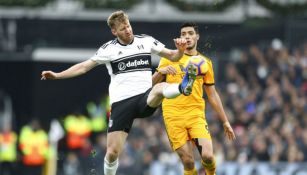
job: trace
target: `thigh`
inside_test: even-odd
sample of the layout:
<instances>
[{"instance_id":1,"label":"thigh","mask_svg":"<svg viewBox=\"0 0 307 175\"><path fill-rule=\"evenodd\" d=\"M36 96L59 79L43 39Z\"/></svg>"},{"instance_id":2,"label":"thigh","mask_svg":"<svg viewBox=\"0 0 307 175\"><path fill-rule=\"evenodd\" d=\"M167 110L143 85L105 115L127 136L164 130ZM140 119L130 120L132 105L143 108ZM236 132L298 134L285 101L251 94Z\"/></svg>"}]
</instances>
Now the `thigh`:
<instances>
[{"instance_id":1,"label":"thigh","mask_svg":"<svg viewBox=\"0 0 307 175\"><path fill-rule=\"evenodd\" d=\"M205 156L209 156L213 154L212 142L211 135L209 131L208 125L203 115L196 115L194 116L190 116L188 121L187 122L188 132L190 137L194 142L200 154Z\"/></svg>"},{"instance_id":2,"label":"thigh","mask_svg":"<svg viewBox=\"0 0 307 175\"><path fill-rule=\"evenodd\" d=\"M185 122L181 120L177 120L177 116L167 117L164 116L164 122L165 126L168 136L171 146L173 150L176 150L184 145L189 139L188 132L185 126Z\"/></svg>"},{"instance_id":3,"label":"thigh","mask_svg":"<svg viewBox=\"0 0 307 175\"><path fill-rule=\"evenodd\" d=\"M194 157L193 146L190 141L187 141L186 143L177 149L175 150L177 154L178 154L180 158L187 157L194 160Z\"/></svg>"},{"instance_id":4,"label":"thigh","mask_svg":"<svg viewBox=\"0 0 307 175\"><path fill-rule=\"evenodd\" d=\"M159 106L162 102L164 98L163 94L163 90L167 85L168 84L164 82L156 84L154 87L153 87L148 95L148 97L146 103L151 107L155 108Z\"/></svg>"},{"instance_id":5,"label":"thigh","mask_svg":"<svg viewBox=\"0 0 307 175\"><path fill-rule=\"evenodd\" d=\"M110 133L116 131L123 131L127 133L129 133L133 123L135 115L136 116L137 115L135 101L134 103L133 98L132 98L113 103L111 107L111 115L109 121L108 133Z\"/></svg>"},{"instance_id":6,"label":"thigh","mask_svg":"<svg viewBox=\"0 0 307 175\"><path fill-rule=\"evenodd\" d=\"M149 94L150 94L152 90L151 88L149 89L143 94L141 94L137 100L138 104L137 106L138 112L138 116L136 116L142 118L151 116L155 111L156 111L157 107L152 107L148 105L147 100L149 98Z\"/></svg>"},{"instance_id":7,"label":"thigh","mask_svg":"<svg viewBox=\"0 0 307 175\"><path fill-rule=\"evenodd\" d=\"M212 141L211 139L201 138L197 138L193 139L193 140L199 152L202 157L212 157L213 155L213 148Z\"/></svg>"},{"instance_id":8,"label":"thigh","mask_svg":"<svg viewBox=\"0 0 307 175\"><path fill-rule=\"evenodd\" d=\"M197 138L204 138L210 140L211 140L211 136L209 130L208 125L203 115L201 114L197 115L189 116L189 120L186 121L186 126L187 124L188 131L190 138L194 139Z\"/></svg>"}]
</instances>

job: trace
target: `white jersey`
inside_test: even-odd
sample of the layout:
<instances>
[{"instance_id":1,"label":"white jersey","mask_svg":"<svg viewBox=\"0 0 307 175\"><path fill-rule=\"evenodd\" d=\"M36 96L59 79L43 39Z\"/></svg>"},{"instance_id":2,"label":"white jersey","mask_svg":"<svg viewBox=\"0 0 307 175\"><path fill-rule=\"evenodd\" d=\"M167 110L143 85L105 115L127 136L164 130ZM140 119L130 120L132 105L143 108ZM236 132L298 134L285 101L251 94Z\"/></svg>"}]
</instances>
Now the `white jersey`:
<instances>
[{"instance_id":1,"label":"white jersey","mask_svg":"<svg viewBox=\"0 0 307 175\"><path fill-rule=\"evenodd\" d=\"M101 46L94 56L90 58L92 60L100 64L106 64L111 80L109 87L110 102L111 104L140 94L145 92L152 87L152 82L151 53L156 54L160 53L163 49L166 46L152 37L145 35L135 35L134 39L131 43L127 45L123 45L116 39L110 41Z\"/></svg>"}]
</instances>

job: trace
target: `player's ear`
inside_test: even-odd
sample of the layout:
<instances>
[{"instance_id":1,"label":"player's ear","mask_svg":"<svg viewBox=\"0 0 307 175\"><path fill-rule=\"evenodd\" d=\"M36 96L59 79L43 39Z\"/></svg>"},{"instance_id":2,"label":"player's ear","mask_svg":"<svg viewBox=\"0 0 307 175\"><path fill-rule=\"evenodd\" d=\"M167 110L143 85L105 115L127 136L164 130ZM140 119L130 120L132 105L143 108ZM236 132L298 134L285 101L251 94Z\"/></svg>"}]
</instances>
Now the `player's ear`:
<instances>
[{"instance_id":1,"label":"player's ear","mask_svg":"<svg viewBox=\"0 0 307 175\"><path fill-rule=\"evenodd\" d=\"M117 36L117 33L115 28L111 28L111 31L114 36Z\"/></svg>"},{"instance_id":2,"label":"player's ear","mask_svg":"<svg viewBox=\"0 0 307 175\"><path fill-rule=\"evenodd\" d=\"M199 40L200 36L199 34L196 34L196 39Z\"/></svg>"}]
</instances>

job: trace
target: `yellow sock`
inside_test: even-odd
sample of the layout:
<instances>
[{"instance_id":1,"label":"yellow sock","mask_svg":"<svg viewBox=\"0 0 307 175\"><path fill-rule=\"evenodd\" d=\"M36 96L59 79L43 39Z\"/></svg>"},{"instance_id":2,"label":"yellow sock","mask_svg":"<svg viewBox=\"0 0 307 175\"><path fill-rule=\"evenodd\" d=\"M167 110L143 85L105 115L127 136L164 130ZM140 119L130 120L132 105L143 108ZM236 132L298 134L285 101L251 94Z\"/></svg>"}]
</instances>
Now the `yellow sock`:
<instances>
[{"instance_id":1,"label":"yellow sock","mask_svg":"<svg viewBox=\"0 0 307 175\"><path fill-rule=\"evenodd\" d=\"M215 175L216 165L216 164L214 159L211 163L206 163L202 160L201 162L205 170L206 174L207 175Z\"/></svg>"},{"instance_id":2,"label":"yellow sock","mask_svg":"<svg viewBox=\"0 0 307 175\"><path fill-rule=\"evenodd\" d=\"M194 166L194 169L190 170L184 170L184 175L197 175L198 174L196 169Z\"/></svg>"}]
</instances>

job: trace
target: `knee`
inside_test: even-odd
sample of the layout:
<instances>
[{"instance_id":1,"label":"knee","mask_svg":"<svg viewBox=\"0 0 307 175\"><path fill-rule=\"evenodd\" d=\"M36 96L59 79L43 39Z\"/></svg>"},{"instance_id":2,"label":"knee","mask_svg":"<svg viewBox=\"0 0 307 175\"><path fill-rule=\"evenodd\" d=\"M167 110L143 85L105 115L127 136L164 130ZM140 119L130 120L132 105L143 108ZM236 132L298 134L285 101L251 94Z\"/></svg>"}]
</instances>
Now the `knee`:
<instances>
[{"instance_id":1,"label":"knee","mask_svg":"<svg viewBox=\"0 0 307 175\"><path fill-rule=\"evenodd\" d=\"M112 162L116 160L119 156L119 150L113 147L108 147L107 149L106 156L108 160Z\"/></svg>"},{"instance_id":2,"label":"knee","mask_svg":"<svg viewBox=\"0 0 307 175\"><path fill-rule=\"evenodd\" d=\"M194 158L190 155L186 155L182 154L181 156L180 154L180 160L181 158L184 168L184 169L188 169L189 170L194 168Z\"/></svg>"},{"instance_id":3,"label":"knee","mask_svg":"<svg viewBox=\"0 0 307 175\"><path fill-rule=\"evenodd\" d=\"M213 153L210 153L206 152L201 154L203 155L201 156L203 161L208 164L209 162L209 164L213 162L214 161L214 157Z\"/></svg>"},{"instance_id":4,"label":"knee","mask_svg":"<svg viewBox=\"0 0 307 175\"><path fill-rule=\"evenodd\" d=\"M163 97L163 89L165 88L166 84L165 82L163 82L156 84L153 88L152 90L153 92L156 96L160 96Z\"/></svg>"}]
</instances>

